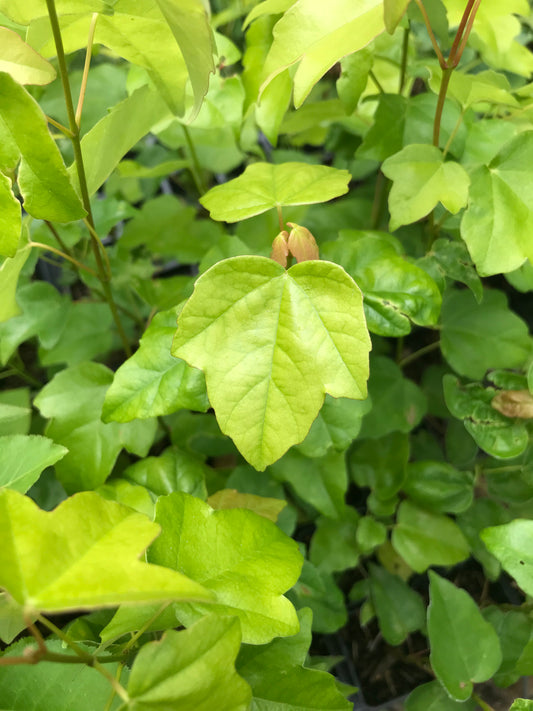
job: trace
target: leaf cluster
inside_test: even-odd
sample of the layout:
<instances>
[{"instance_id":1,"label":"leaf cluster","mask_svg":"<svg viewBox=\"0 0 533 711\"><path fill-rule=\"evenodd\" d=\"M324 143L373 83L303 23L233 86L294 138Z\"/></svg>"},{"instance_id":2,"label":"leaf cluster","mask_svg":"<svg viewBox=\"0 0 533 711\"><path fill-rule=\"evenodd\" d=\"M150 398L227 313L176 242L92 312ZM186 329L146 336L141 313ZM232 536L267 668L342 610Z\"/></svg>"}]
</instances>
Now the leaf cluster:
<instances>
[{"instance_id":1,"label":"leaf cluster","mask_svg":"<svg viewBox=\"0 0 533 711\"><path fill-rule=\"evenodd\" d=\"M34 0L0 0L0 706L8 711L92 711L350 709L354 700L387 701L385 683L373 698L365 662L377 647L382 664L392 657L413 671L406 711L489 708L481 682L506 688L533 672L533 354L531 303L533 288L533 57L529 4L440 0ZM515 699L511 709L530 709L531 700ZM368 643L351 659L357 637Z\"/></svg>"}]
</instances>

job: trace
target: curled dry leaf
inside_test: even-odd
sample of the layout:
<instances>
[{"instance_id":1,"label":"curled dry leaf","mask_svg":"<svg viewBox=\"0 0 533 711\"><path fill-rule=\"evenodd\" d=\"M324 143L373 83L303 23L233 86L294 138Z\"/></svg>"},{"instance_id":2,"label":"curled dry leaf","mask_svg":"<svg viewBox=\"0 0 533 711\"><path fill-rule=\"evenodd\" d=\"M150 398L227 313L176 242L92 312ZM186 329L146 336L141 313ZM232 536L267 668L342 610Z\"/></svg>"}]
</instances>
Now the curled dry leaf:
<instances>
[{"instance_id":1,"label":"curled dry leaf","mask_svg":"<svg viewBox=\"0 0 533 711\"><path fill-rule=\"evenodd\" d=\"M500 392L492 399L491 404L493 408L508 417L513 418L529 419L533 418L533 395L527 390L505 390Z\"/></svg>"}]
</instances>

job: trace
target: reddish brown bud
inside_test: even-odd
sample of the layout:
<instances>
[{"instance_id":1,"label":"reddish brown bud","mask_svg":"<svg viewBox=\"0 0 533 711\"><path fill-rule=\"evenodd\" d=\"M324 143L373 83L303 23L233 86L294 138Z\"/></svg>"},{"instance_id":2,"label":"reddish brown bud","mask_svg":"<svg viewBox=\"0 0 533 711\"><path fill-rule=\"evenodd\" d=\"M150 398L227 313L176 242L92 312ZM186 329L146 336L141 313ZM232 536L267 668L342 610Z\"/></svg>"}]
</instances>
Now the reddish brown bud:
<instances>
[{"instance_id":1,"label":"reddish brown bud","mask_svg":"<svg viewBox=\"0 0 533 711\"><path fill-rule=\"evenodd\" d=\"M317 244L313 235L308 229L299 225L292 223L286 223L292 227L288 240L288 247L291 254L296 258L297 262L319 259L319 252Z\"/></svg>"},{"instance_id":2,"label":"reddish brown bud","mask_svg":"<svg viewBox=\"0 0 533 711\"><path fill-rule=\"evenodd\" d=\"M288 240L289 234L283 229L275 238L272 244L271 259L272 259L285 267L287 266L287 260L289 253Z\"/></svg>"}]
</instances>

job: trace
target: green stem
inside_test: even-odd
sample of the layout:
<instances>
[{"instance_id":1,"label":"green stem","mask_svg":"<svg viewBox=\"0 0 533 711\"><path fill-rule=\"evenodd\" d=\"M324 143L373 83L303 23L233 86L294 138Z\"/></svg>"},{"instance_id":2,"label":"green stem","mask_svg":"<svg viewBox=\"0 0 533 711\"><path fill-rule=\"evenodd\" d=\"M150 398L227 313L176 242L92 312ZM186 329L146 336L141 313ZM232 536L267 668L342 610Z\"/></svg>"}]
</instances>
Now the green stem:
<instances>
[{"instance_id":1,"label":"green stem","mask_svg":"<svg viewBox=\"0 0 533 711\"><path fill-rule=\"evenodd\" d=\"M399 361L398 366L402 368L418 359L426 354L438 349L440 346L440 339L430 344L419 349L408 356Z\"/></svg>"},{"instance_id":2,"label":"green stem","mask_svg":"<svg viewBox=\"0 0 533 711\"><path fill-rule=\"evenodd\" d=\"M165 601L161 606L144 624L136 633L134 633L130 639L122 649L123 653L131 649L136 642L140 637L150 626L163 612L167 607L171 604L170 601Z\"/></svg>"},{"instance_id":3,"label":"green stem","mask_svg":"<svg viewBox=\"0 0 533 711\"><path fill-rule=\"evenodd\" d=\"M61 237L59 233L53 224L45 219L45 223L54 237L58 243L63 252L72 256L70 250L66 244Z\"/></svg>"},{"instance_id":4,"label":"green stem","mask_svg":"<svg viewBox=\"0 0 533 711\"><path fill-rule=\"evenodd\" d=\"M95 669L108 680L114 690L125 702L129 702L129 696L124 688L102 665L101 661L97 658L79 647L72 639L53 623L42 615L38 615L38 620L71 648L80 659L83 662ZM110 661L115 661L116 657L109 656L103 660L106 663Z\"/></svg>"},{"instance_id":5,"label":"green stem","mask_svg":"<svg viewBox=\"0 0 533 711\"><path fill-rule=\"evenodd\" d=\"M191 160L190 169L195 185L200 196L202 196L207 190L202 178L202 171L196 151L194 144L187 126L183 125L182 126Z\"/></svg>"},{"instance_id":6,"label":"green stem","mask_svg":"<svg viewBox=\"0 0 533 711\"><path fill-rule=\"evenodd\" d=\"M24 370L24 368L19 367L14 363L8 360L7 366L18 376L29 384L39 389L43 387L43 384Z\"/></svg>"},{"instance_id":7,"label":"green stem","mask_svg":"<svg viewBox=\"0 0 533 711\"><path fill-rule=\"evenodd\" d=\"M385 93L385 91L375 74L371 69L369 72L369 77L373 82L381 94Z\"/></svg>"},{"instance_id":8,"label":"green stem","mask_svg":"<svg viewBox=\"0 0 533 711\"><path fill-rule=\"evenodd\" d=\"M460 114L453 129L443 150L443 159L445 158L458 131L462 123L464 118L464 114L465 110L463 109Z\"/></svg>"},{"instance_id":9,"label":"green stem","mask_svg":"<svg viewBox=\"0 0 533 711\"><path fill-rule=\"evenodd\" d=\"M62 132L63 134L69 138L72 138L72 134L70 130L62 124L51 117L50 116L46 116L47 121L52 125Z\"/></svg>"},{"instance_id":10,"label":"green stem","mask_svg":"<svg viewBox=\"0 0 533 711\"><path fill-rule=\"evenodd\" d=\"M402 94L403 90L405 86L408 54L410 31L410 25L404 29L402 46L402 50L400 70L399 87L399 94Z\"/></svg>"},{"instance_id":11,"label":"green stem","mask_svg":"<svg viewBox=\"0 0 533 711\"><path fill-rule=\"evenodd\" d=\"M433 145L439 148L440 130L443 110L446 96L453 69L453 67L447 67L442 69L442 75L434 121L433 132Z\"/></svg>"},{"instance_id":12,"label":"green stem","mask_svg":"<svg viewBox=\"0 0 533 711\"><path fill-rule=\"evenodd\" d=\"M479 695L474 692L472 695L472 699L480 706L483 711L494 711L494 708L484 701Z\"/></svg>"},{"instance_id":13,"label":"green stem","mask_svg":"<svg viewBox=\"0 0 533 711\"><path fill-rule=\"evenodd\" d=\"M88 76L90 65L96 25L99 14L97 13L93 13L89 29L88 39L85 60L79 97L75 115L75 120L79 129L80 126L84 100L86 91Z\"/></svg>"},{"instance_id":14,"label":"green stem","mask_svg":"<svg viewBox=\"0 0 533 711\"><path fill-rule=\"evenodd\" d=\"M377 175L371 214L371 229L378 229L381 219L386 194L387 182L383 173L380 170Z\"/></svg>"},{"instance_id":15,"label":"green stem","mask_svg":"<svg viewBox=\"0 0 533 711\"><path fill-rule=\"evenodd\" d=\"M72 143L82 202L87 214L87 222L96 233L84 166L79 130L74 109L60 27L54 0L46 0L47 7L56 49L58 64L69 122L69 127L72 134L71 139ZM126 354L129 358L132 351L116 307L100 251L99 247L93 238L91 242L98 270L98 276L102 284L106 300L109 306Z\"/></svg>"},{"instance_id":16,"label":"green stem","mask_svg":"<svg viewBox=\"0 0 533 711\"><path fill-rule=\"evenodd\" d=\"M31 241L29 244L29 246L49 251L59 256L75 265L77 269L85 270L86 271L98 279L98 274L93 270L75 259L64 252L49 245L43 243Z\"/></svg>"},{"instance_id":17,"label":"green stem","mask_svg":"<svg viewBox=\"0 0 533 711\"><path fill-rule=\"evenodd\" d=\"M284 224L282 212L282 209L280 205L276 206L277 211L279 226L280 232L284 231Z\"/></svg>"}]
</instances>

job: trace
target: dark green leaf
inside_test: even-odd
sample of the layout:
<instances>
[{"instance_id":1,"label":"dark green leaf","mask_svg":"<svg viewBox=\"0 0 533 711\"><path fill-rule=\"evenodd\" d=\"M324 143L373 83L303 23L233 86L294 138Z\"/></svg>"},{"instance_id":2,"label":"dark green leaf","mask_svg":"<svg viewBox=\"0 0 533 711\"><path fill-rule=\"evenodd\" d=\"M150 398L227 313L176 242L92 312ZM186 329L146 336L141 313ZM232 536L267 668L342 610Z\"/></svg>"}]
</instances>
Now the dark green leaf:
<instances>
[{"instance_id":1,"label":"dark green leaf","mask_svg":"<svg viewBox=\"0 0 533 711\"><path fill-rule=\"evenodd\" d=\"M490 679L500 666L502 655L498 638L492 626L484 620L476 602L465 592L430 570L430 604L428 612L428 631L431 649L430 659L432 667L441 683L452 698L458 701L467 701L473 692L473 682L481 682Z\"/></svg>"},{"instance_id":2,"label":"dark green leaf","mask_svg":"<svg viewBox=\"0 0 533 711\"><path fill-rule=\"evenodd\" d=\"M397 522L392 533L392 543L397 552L401 555L411 568L417 572L424 572L430 565L453 565L467 558L470 552L468 544L460 529L452 519L444 515L431 513L419 507L408 501L403 501L398 508Z\"/></svg>"},{"instance_id":3,"label":"dark green leaf","mask_svg":"<svg viewBox=\"0 0 533 711\"><path fill-rule=\"evenodd\" d=\"M411 331L411 322L420 325L432 325L437 322L440 310L441 300L439 289L431 277L425 272L405 259L401 243L386 233L365 231L342 230L338 241L326 243L321 249L322 257L341 264L354 279L364 293L364 306L369 330L379 335L388 336L396 336L405 335Z\"/></svg>"},{"instance_id":4,"label":"dark green leaf","mask_svg":"<svg viewBox=\"0 0 533 711\"><path fill-rule=\"evenodd\" d=\"M510 419L492 407L491 402L497 391L492 388L485 388L481 385L476 383L462 385L458 379L451 375L445 375L443 381L444 394L447 406L454 417L462 419L467 430L482 449L493 456L500 458L513 458L524 452L529 442L529 436L524 422Z\"/></svg>"},{"instance_id":5,"label":"dark green leaf","mask_svg":"<svg viewBox=\"0 0 533 711\"><path fill-rule=\"evenodd\" d=\"M489 368L510 368L522 366L532 351L532 343L526 323L508 308L506 296L502 292L495 290L485 290L484 298L481 304L477 304L470 292L454 290L448 292L445 296L442 308L441 348L444 356L450 365L460 374L473 379L482 379Z\"/></svg>"},{"instance_id":6,"label":"dark green leaf","mask_svg":"<svg viewBox=\"0 0 533 711\"><path fill-rule=\"evenodd\" d=\"M406 480L402 487L409 497L418 504L438 513L459 513L468 509L472 503L474 480L472 473L458 470L445 462L418 461L410 463L407 467L407 475Z\"/></svg>"},{"instance_id":7,"label":"dark green leaf","mask_svg":"<svg viewBox=\"0 0 533 711\"><path fill-rule=\"evenodd\" d=\"M410 633L423 628L425 624L425 605L420 595L413 590L399 577L390 573L384 568L370 563L369 567L370 577L370 593L371 601L377 616L380 628L384 638L389 644L396 646L404 642Z\"/></svg>"},{"instance_id":8,"label":"dark green leaf","mask_svg":"<svg viewBox=\"0 0 533 711\"><path fill-rule=\"evenodd\" d=\"M95 711L105 708L111 693L111 687L108 680L94 669L82 664L50 662L41 662L36 665L24 665L0 666L0 697L2 701L2 708L8 711L82 711ZM29 645L27 640L20 640L9 648L7 656L20 656ZM70 654L61 641L55 639L47 642L48 651L61 654ZM113 676L118 672L119 665L114 663L103 666L107 673ZM109 709L115 711L119 707L118 697ZM121 681L127 676L127 671L123 669Z\"/></svg>"},{"instance_id":9,"label":"dark green leaf","mask_svg":"<svg viewBox=\"0 0 533 711\"><path fill-rule=\"evenodd\" d=\"M391 359L381 356L375 356L371 362L371 373L368 386L372 404L372 410L364 417L360 437L365 437L378 439L391 432L397 431L405 433L409 432L419 423L426 411L426 399L423 393L415 383L404 377L400 369Z\"/></svg>"}]
</instances>

